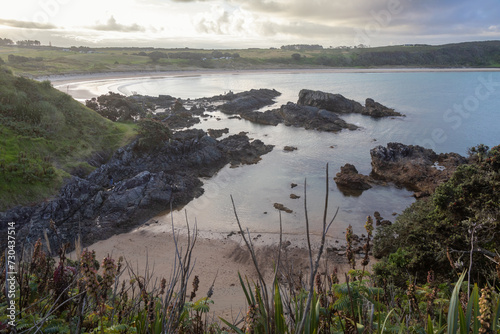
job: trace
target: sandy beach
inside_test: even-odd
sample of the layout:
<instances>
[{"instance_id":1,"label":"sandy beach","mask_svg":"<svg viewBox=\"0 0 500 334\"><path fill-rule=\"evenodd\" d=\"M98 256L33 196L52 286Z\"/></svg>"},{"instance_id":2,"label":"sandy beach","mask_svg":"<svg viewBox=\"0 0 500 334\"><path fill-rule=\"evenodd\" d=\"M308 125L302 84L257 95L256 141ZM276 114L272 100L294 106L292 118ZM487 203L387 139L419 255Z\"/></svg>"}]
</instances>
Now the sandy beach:
<instances>
[{"instance_id":1,"label":"sandy beach","mask_svg":"<svg viewBox=\"0 0 500 334\"><path fill-rule=\"evenodd\" d=\"M241 235L237 234L231 236L219 234L199 232L192 256L194 268L189 283L190 285L196 274L200 280L200 288L197 294L197 299L205 296L213 283L213 303L210 309L213 316L221 316L231 320L246 313L245 297L239 281L238 273L252 281L257 282L257 273ZM108 239L97 242L89 246L88 250L95 250L99 262L108 254L117 259L122 255L138 275L145 276L145 269L149 268L156 280L156 286L162 278L169 278L175 261L176 249L171 226L151 221L128 233L116 235ZM309 272L309 261L304 228L304 234L295 236L283 235L281 261L296 274L302 273L305 280ZM279 240L279 234L261 234L251 233L251 238L256 250L260 268L267 281L271 283L274 276L274 267L277 259ZM321 273L331 274L336 267L341 279L348 270L347 260L342 252L331 251L331 247L340 248L341 243L327 240L321 267ZM186 231L179 231L178 238L178 247L185 252L187 245ZM311 236L315 259L320 241L319 235ZM120 279L126 280L130 279L127 270ZM70 256L73 260L76 256L74 252Z\"/></svg>"}]
</instances>

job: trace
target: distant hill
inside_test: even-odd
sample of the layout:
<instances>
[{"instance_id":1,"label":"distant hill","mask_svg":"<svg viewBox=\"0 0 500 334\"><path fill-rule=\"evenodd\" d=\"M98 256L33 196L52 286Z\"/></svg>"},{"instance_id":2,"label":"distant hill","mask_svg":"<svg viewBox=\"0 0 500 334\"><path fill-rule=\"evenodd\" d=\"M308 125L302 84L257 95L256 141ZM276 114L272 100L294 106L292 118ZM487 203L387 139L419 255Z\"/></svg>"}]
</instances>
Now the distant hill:
<instances>
[{"instance_id":1,"label":"distant hill","mask_svg":"<svg viewBox=\"0 0 500 334\"><path fill-rule=\"evenodd\" d=\"M352 66L362 66L375 67L379 66L434 67L500 67L500 41L489 41L487 42L475 42L452 44L437 46L414 45L374 48L358 49L350 53L351 56Z\"/></svg>"},{"instance_id":2,"label":"distant hill","mask_svg":"<svg viewBox=\"0 0 500 334\"><path fill-rule=\"evenodd\" d=\"M25 205L41 200L55 194L65 178L71 174L83 176L108 157L111 152L127 141L133 134L131 125L113 123L87 108L66 94L54 89L49 81L39 82L12 75L10 71L0 67L0 212L17 204Z\"/></svg>"},{"instance_id":3,"label":"distant hill","mask_svg":"<svg viewBox=\"0 0 500 334\"><path fill-rule=\"evenodd\" d=\"M208 69L223 70L282 69L330 68L335 67L346 68L397 67L460 68L464 67L473 68L481 67L494 68L500 67L500 41L486 41L482 42L470 42L435 46L418 44L410 44L372 48L366 47L348 47L326 48L319 45L307 45L299 44L267 49L211 50L180 48L172 49L150 48L91 48L81 47L65 48L42 46L28 46L0 45L0 63L12 70L16 74L30 76L42 76L60 74L77 74L117 72L192 70Z\"/></svg>"}]
</instances>

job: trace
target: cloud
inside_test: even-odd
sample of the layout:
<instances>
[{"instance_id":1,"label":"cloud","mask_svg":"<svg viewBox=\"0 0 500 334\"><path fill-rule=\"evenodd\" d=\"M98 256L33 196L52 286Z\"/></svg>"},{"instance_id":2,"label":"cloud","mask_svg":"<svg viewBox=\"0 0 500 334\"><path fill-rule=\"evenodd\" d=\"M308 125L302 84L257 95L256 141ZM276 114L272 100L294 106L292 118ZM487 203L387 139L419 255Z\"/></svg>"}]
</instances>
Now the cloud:
<instances>
[{"instance_id":1,"label":"cloud","mask_svg":"<svg viewBox=\"0 0 500 334\"><path fill-rule=\"evenodd\" d=\"M198 14L194 19L194 24L197 31L201 33L221 35L254 35L255 18L253 14L242 10L238 8L216 5L211 7L210 11Z\"/></svg>"},{"instance_id":2,"label":"cloud","mask_svg":"<svg viewBox=\"0 0 500 334\"><path fill-rule=\"evenodd\" d=\"M108 19L108 20L106 24L98 24L89 28L101 31L129 32L143 32L147 29L135 23L130 25L125 25L117 23L116 19L112 16Z\"/></svg>"},{"instance_id":3,"label":"cloud","mask_svg":"<svg viewBox=\"0 0 500 334\"><path fill-rule=\"evenodd\" d=\"M366 28L371 29L376 28L377 34L393 34L397 36L405 34L410 38L415 35L420 33L427 36L437 36L445 34L458 35L478 33L498 24L498 17L500 17L500 7L495 0L472 1L468 0L421 0L417 1L407 0L353 0L346 2L324 0L226 0L263 19L264 17L273 27L273 22L283 22L277 25L283 27L288 24L292 30L290 32L295 34L301 31L293 31L295 27L305 27L314 31L323 26L329 31L335 31L342 27L347 33ZM297 22L291 25L287 22Z\"/></svg>"},{"instance_id":4,"label":"cloud","mask_svg":"<svg viewBox=\"0 0 500 334\"><path fill-rule=\"evenodd\" d=\"M40 23L28 21L11 20L3 19L0 18L0 25L13 27L17 28L34 29L46 30L51 29L57 29L56 25L45 23Z\"/></svg>"}]
</instances>

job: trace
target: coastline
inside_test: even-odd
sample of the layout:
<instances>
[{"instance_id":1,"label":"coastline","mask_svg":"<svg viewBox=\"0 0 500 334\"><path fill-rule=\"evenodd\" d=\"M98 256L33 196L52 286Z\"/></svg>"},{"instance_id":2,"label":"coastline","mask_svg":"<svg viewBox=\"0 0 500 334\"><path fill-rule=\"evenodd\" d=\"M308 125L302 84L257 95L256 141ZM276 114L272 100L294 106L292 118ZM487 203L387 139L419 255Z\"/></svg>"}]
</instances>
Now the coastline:
<instances>
[{"instance_id":1,"label":"coastline","mask_svg":"<svg viewBox=\"0 0 500 334\"><path fill-rule=\"evenodd\" d=\"M255 276L255 270L240 235L235 235L230 238L227 234L207 231L200 231L198 242L194 249L193 258L197 260L193 274L201 276L199 299L207 291L217 274L213 299L215 303L210 310L226 318L233 310L233 315L246 305L238 279L238 272L252 280ZM123 255L140 272L148 265L154 267L155 276L159 278L168 276L174 264L175 247L173 242L172 231L168 224L156 225L153 219L131 232L112 236L111 238L92 244L87 248L96 250L98 260L110 253L115 259ZM131 72L99 73L84 75L77 74L52 77L51 80L56 88L63 90L66 85L88 82L119 80L138 78L185 77L205 75L243 75L264 73L380 73L455 72L483 72L500 71L500 69L465 69L401 68L383 69L284 69L227 71L221 70L198 70L163 72ZM251 232L256 247L261 254L268 274L272 273L273 258L279 241L279 234ZM295 270L306 272L308 262L306 245L303 234L297 236L286 234L283 239L290 242L291 255ZM340 273L348 271L344 256L340 256L337 252L324 253L338 267ZM180 245L185 244L186 231L180 231ZM328 240L326 247L341 245ZM317 245L317 235L312 242ZM83 90L78 94L86 94ZM72 90L72 95L77 91Z\"/></svg>"},{"instance_id":2,"label":"coastline","mask_svg":"<svg viewBox=\"0 0 500 334\"><path fill-rule=\"evenodd\" d=\"M60 86L67 84L73 84L78 83L75 81L81 81L85 82L90 81L115 80L133 78L137 79L142 77L147 78L178 77L185 77L203 75L214 75L225 74L234 75L243 74L276 73L373 73L402 73L435 72L499 72L500 68L327 68L319 69L315 68L309 69L261 69L227 70L216 69L212 70L191 69L181 71L177 70L169 71L144 71L114 72L78 73L72 73L59 75L41 76L34 78L39 81L48 80Z\"/></svg>"}]
</instances>

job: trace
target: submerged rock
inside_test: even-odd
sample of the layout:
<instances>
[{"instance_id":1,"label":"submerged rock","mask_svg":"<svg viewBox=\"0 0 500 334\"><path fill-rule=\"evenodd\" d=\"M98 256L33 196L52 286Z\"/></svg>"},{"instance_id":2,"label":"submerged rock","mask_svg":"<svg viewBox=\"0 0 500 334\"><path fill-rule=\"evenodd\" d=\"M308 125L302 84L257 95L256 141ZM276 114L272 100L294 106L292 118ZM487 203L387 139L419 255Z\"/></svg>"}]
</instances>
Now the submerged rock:
<instances>
[{"instance_id":1,"label":"submerged rock","mask_svg":"<svg viewBox=\"0 0 500 334\"><path fill-rule=\"evenodd\" d=\"M287 152L291 152L297 150L298 150L298 148L294 146L284 146L283 150Z\"/></svg>"},{"instance_id":2,"label":"submerged rock","mask_svg":"<svg viewBox=\"0 0 500 334\"><path fill-rule=\"evenodd\" d=\"M274 203L273 207L281 211L285 211L287 213L293 213L293 210L290 209L283 205L284 204L278 203Z\"/></svg>"}]
</instances>

